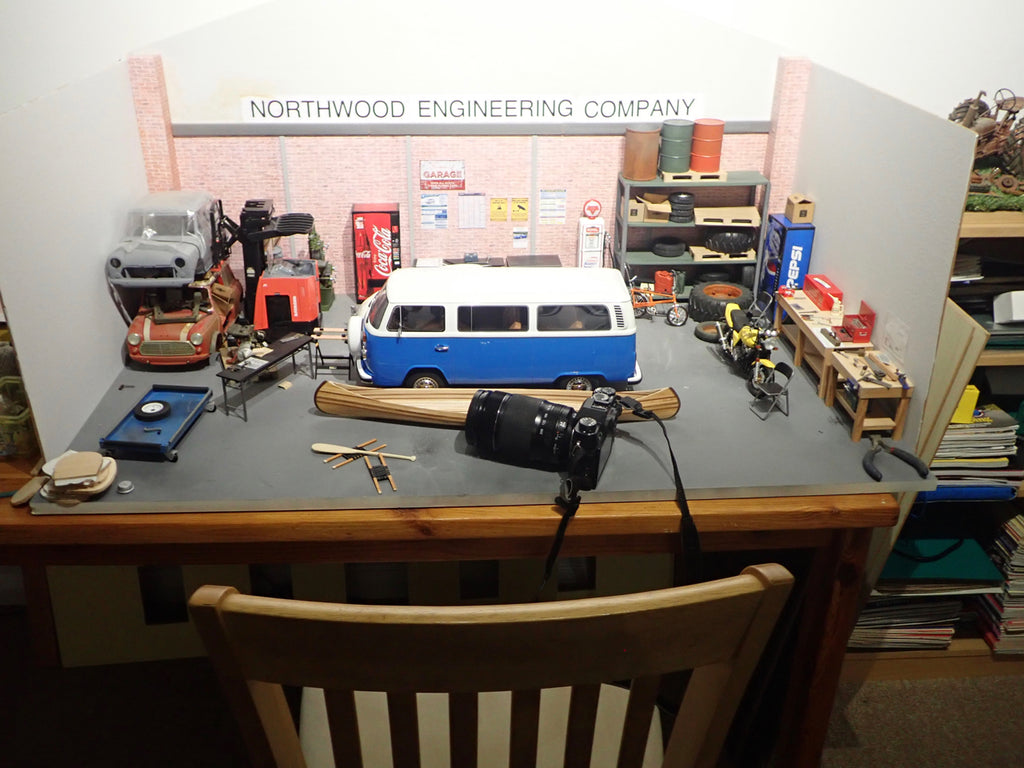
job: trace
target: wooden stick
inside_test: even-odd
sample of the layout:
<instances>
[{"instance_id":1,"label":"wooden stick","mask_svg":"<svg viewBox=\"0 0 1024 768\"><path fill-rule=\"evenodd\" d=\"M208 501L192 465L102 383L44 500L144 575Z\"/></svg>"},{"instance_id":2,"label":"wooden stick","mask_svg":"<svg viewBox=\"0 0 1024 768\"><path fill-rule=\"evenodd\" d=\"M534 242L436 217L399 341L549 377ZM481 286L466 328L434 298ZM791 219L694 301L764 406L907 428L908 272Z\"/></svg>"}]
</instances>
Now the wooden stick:
<instances>
[{"instance_id":1,"label":"wooden stick","mask_svg":"<svg viewBox=\"0 0 1024 768\"><path fill-rule=\"evenodd\" d=\"M398 491L395 483L393 477L389 471L387 478L393 491ZM382 466L387 467L386 459L382 456L380 456L380 462Z\"/></svg>"},{"instance_id":2,"label":"wooden stick","mask_svg":"<svg viewBox=\"0 0 1024 768\"><path fill-rule=\"evenodd\" d=\"M369 456L364 455L363 457L367 468L369 472L374 485L378 493L378 494L382 494L382 490L376 478L373 474L373 468L369 458Z\"/></svg>"},{"instance_id":3,"label":"wooden stick","mask_svg":"<svg viewBox=\"0 0 1024 768\"><path fill-rule=\"evenodd\" d=\"M364 450L332 444L322 443L316 443L311 446L313 451L319 453L339 454L348 455L384 455L391 458L401 459L411 461L416 461L416 456L387 453L389 454L381 454L375 451Z\"/></svg>"},{"instance_id":4,"label":"wooden stick","mask_svg":"<svg viewBox=\"0 0 1024 768\"><path fill-rule=\"evenodd\" d=\"M342 457L342 456L346 454L341 453L331 456L326 459L323 459L324 463L328 463ZM376 441L376 439L372 439L359 444L355 447L362 449L367 447Z\"/></svg>"},{"instance_id":5,"label":"wooden stick","mask_svg":"<svg viewBox=\"0 0 1024 768\"><path fill-rule=\"evenodd\" d=\"M347 464L358 460L358 456L350 456L350 457L341 462L332 466L332 469L336 469ZM386 447L387 444L382 444L371 449L373 451L379 451Z\"/></svg>"}]
</instances>

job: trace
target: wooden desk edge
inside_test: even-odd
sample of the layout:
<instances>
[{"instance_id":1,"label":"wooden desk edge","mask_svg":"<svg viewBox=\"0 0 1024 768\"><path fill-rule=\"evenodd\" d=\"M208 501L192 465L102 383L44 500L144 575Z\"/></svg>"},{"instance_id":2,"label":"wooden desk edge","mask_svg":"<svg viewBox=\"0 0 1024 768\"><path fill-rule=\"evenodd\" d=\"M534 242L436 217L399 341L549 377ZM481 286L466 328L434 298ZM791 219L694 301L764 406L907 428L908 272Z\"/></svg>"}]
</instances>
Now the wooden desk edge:
<instances>
[{"instance_id":1,"label":"wooden desk edge","mask_svg":"<svg viewBox=\"0 0 1024 768\"><path fill-rule=\"evenodd\" d=\"M543 553L559 522L559 510L552 505L236 512L32 516L27 508L13 508L6 500L0 506L0 562L15 564L129 562L141 553L163 560L203 557L209 562L245 562L246 556L274 556L275 562L299 557L373 559L375 554L411 559L458 559L480 547L480 556L528 557L538 549ZM732 546L744 539L746 548L777 546L781 540L812 541L814 532L828 534L839 529L889 527L897 522L899 507L891 493L690 501L690 507L701 536L713 545L716 538ZM673 501L638 503L584 502L568 530L567 550L628 551L664 551L676 542L680 513Z\"/></svg>"}]
</instances>

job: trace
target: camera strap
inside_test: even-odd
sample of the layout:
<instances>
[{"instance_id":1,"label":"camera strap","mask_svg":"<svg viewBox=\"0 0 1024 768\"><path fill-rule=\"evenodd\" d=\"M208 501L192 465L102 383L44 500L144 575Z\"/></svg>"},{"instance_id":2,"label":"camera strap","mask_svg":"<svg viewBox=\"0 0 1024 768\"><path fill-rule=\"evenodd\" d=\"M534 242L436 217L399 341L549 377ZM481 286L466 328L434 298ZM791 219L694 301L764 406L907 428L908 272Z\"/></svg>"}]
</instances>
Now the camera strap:
<instances>
[{"instance_id":1,"label":"camera strap","mask_svg":"<svg viewBox=\"0 0 1024 768\"><path fill-rule=\"evenodd\" d=\"M639 401L624 396L620 401L638 417L655 421L661 429L665 438L669 453L676 492L676 503L681 513L680 532L683 561L683 584L693 584L703 581L699 535L690 512L676 458L664 422L654 412L643 408Z\"/></svg>"},{"instance_id":2,"label":"camera strap","mask_svg":"<svg viewBox=\"0 0 1024 768\"><path fill-rule=\"evenodd\" d=\"M690 512L676 458L664 422L652 411L644 409L639 401L628 397L621 397L620 401L638 417L656 422L662 430L668 448L672 469L676 493L675 501L681 512L680 532L683 561L683 585L702 582L701 551L698 532ZM553 542L546 560L544 574L539 592L541 592L552 574L569 523L576 513L582 500L571 479L567 478L562 481L561 494L554 500L562 510L562 516Z\"/></svg>"}]
</instances>

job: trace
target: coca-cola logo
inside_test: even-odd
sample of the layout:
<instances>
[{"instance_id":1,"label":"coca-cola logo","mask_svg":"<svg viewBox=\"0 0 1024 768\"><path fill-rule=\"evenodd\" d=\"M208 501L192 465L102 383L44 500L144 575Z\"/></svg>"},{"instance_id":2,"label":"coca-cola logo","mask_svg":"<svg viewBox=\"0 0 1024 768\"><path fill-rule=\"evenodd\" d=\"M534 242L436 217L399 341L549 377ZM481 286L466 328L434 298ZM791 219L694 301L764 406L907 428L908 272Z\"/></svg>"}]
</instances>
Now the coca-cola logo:
<instances>
[{"instance_id":1,"label":"coca-cola logo","mask_svg":"<svg viewBox=\"0 0 1024 768\"><path fill-rule=\"evenodd\" d=\"M389 229L377 225L373 225L373 234L372 239L374 255L374 268L381 274L387 274L391 269L391 260L392 250L391 233Z\"/></svg>"}]
</instances>

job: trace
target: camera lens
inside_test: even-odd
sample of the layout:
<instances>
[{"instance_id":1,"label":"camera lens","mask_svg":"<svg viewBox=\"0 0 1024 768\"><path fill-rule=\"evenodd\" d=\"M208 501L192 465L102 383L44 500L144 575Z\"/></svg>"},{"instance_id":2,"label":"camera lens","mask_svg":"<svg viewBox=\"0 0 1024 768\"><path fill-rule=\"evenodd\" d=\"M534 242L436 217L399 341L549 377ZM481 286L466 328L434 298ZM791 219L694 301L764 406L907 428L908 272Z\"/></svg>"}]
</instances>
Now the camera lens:
<instances>
[{"instance_id":1,"label":"camera lens","mask_svg":"<svg viewBox=\"0 0 1024 768\"><path fill-rule=\"evenodd\" d=\"M467 442L476 449L481 456L511 463L560 469L565 467L568 459L572 432L576 419L576 411L570 407L527 396L488 390L479 390L474 396L468 409L465 429Z\"/></svg>"}]
</instances>

